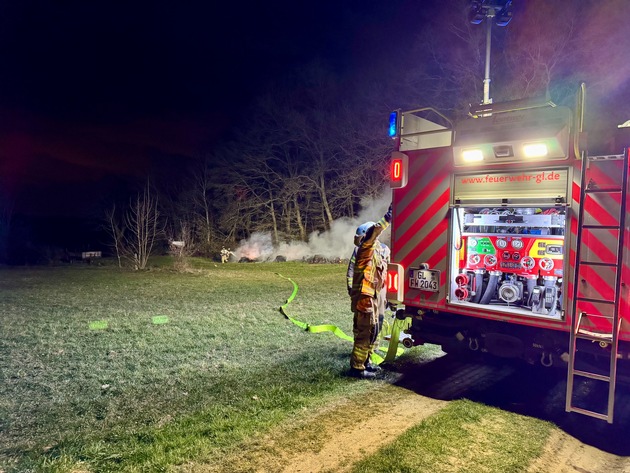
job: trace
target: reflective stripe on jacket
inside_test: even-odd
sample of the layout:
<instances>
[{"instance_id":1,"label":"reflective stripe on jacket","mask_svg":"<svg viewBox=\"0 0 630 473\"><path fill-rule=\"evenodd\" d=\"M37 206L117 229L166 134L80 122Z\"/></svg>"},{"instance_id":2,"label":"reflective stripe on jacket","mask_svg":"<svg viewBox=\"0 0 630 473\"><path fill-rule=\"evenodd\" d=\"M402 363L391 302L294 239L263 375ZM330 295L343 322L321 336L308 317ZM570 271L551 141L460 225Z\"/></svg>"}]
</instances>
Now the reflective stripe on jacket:
<instances>
[{"instance_id":1,"label":"reflective stripe on jacket","mask_svg":"<svg viewBox=\"0 0 630 473\"><path fill-rule=\"evenodd\" d=\"M350 294L352 290L354 272L354 268L356 261L357 248L355 247L353 251L352 255L349 261L347 271L346 278L348 293Z\"/></svg>"}]
</instances>

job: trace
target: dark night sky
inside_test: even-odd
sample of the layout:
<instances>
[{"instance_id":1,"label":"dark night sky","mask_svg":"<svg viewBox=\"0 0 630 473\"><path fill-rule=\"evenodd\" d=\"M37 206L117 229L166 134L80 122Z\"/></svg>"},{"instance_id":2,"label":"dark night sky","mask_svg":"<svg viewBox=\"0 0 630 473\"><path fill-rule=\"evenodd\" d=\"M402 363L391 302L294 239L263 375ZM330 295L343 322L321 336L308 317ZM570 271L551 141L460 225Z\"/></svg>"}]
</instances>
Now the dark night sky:
<instances>
[{"instance_id":1,"label":"dark night sky","mask_svg":"<svg viewBox=\"0 0 630 473\"><path fill-rule=\"evenodd\" d=\"M372 60L391 61L404 45L409 45L420 24L421 2L408 0L322 1L223 2L197 1L110 2L100 1L38 1L0 2L0 181L3 193L12 196L20 213L54 215L84 215L97 197L119 177L141 177L149 172L153 158L167 156L176 161L208 151L233 123L241 110L270 84L300 64L321 58L342 74L351 74L353 69Z\"/></svg>"},{"instance_id":2,"label":"dark night sky","mask_svg":"<svg viewBox=\"0 0 630 473\"><path fill-rule=\"evenodd\" d=\"M438 4L424 0L291 0L215 2L207 0L171 1L145 1L18 0L0 2L0 199L14 199L16 214L35 216L98 217L98 206L114 189L149 175L157 163L174 165L212 151L213 146L237 121L239 114L268 87L279 83L298 66L319 59L345 78L369 67L396 73L404 59L410 61L413 42L427 22L440 22L455 0L444 0ZM603 80L627 86L628 60L623 67L609 68ZM603 20L598 30L605 30L611 18L610 11L596 8ZM528 3L522 1L511 28L518 27L518 15L525 16ZM586 28L595 18L588 17L580 27ZM620 5L612 0L607 5Z\"/></svg>"}]
</instances>

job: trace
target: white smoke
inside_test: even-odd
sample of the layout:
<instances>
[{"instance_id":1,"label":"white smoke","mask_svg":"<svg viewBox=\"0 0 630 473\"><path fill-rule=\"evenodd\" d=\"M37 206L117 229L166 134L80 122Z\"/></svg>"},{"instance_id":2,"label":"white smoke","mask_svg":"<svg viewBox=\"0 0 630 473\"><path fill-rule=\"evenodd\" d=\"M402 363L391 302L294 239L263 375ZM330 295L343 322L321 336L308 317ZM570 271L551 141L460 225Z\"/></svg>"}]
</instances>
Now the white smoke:
<instances>
[{"instance_id":1,"label":"white smoke","mask_svg":"<svg viewBox=\"0 0 630 473\"><path fill-rule=\"evenodd\" d=\"M273 261L278 256L282 256L289 260L300 260L317 255L330 259L338 258L347 259L351 256L354 248L353 239L357 227L367 221L378 221L386 212L391 201L391 192L388 188L376 199L366 198L361 201L361 210L355 219L345 218L338 219L332 222L330 230L323 232L314 232L309 235L308 242L297 242L283 243L273 246L271 233L255 232L249 239L241 241L234 252L237 259L245 258L258 261ZM380 238L384 243L389 244L389 229Z\"/></svg>"}]
</instances>

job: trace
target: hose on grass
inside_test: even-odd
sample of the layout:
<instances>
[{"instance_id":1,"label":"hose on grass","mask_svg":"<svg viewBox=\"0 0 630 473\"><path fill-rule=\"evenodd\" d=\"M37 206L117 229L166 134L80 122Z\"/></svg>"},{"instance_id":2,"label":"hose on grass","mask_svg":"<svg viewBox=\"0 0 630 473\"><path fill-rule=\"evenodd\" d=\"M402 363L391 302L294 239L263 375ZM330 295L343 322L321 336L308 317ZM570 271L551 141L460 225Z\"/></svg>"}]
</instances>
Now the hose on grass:
<instances>
[{"instance_id":1,"label":"hose on grass","mask_svg":"<svg viewBox=\"0 0 630 473\"><path fill-rule=\"evenodd\" d=\"M284 276L279 273L275 273L280 277L287 280L292 283L293 287L292 293L283 305L280 306L279 311L291 322L305 331L312 333L317 333L330 332L339 338L353 343L353 337L348 335L335 325L330 324L312 325L301 321L288 314L287 307L296 297L298 290L298 285L290 278ZM391 330L391 334L385 358L375 353L371 354L371 361L376 364L392 361L403 353L404 349L398 346L401 331L406 327L406 321L396 318L390 329L389 323L387 323L387 333ZM378 351L385 351L379 346Z\"/></svg>"}]
</instances>

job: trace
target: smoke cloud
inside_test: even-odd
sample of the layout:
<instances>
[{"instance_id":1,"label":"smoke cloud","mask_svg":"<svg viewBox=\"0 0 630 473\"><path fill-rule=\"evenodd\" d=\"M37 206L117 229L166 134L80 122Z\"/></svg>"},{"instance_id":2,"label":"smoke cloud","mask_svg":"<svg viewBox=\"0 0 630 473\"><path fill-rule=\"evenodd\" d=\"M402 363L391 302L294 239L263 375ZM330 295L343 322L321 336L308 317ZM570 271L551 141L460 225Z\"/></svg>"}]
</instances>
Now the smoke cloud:
<instances>
[{"instance_id":1,"label":"smoke cloud","mask_svg":"<svg viewBox=\"0 0 630 473\"><path fill-rule=\"evenodd\" d=\"M309 235L308 242L298 242L282 243L273 246L271 233L255 232L249 239L241 241L234 252L237 259L245 258L258 261L274 261L277 256L284 256L288 261L299 260L317 255L330 259L338 258L347 259L351 256L354 248L353 239L357 227L367 221L378 221L386 212L391 201L391 192L388 188L376 199L365 198L361 203L361 210L355 219L343 218L333 221L330 230L323 232L315 232ZM390 234L389 229L381 235L380 240L389 245Z\"/></svg>"}]
</instances>

